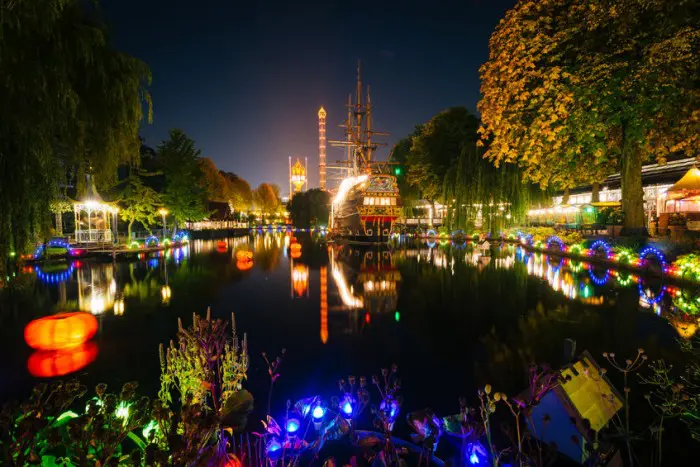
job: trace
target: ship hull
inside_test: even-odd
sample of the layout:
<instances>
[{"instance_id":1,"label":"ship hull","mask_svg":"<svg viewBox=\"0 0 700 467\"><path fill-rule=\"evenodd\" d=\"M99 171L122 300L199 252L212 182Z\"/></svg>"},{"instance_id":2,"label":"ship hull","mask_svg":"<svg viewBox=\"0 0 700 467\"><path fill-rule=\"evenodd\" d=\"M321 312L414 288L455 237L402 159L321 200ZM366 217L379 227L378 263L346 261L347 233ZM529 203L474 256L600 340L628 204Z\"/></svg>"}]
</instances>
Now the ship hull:
<instances>
[{"instance_id":1,"label":"ship hull","mask_svg":"<svg viewBox=\"0 0 700 467\"><path fill-rule=\"evenodd\" d=\"M400 214L400 200L396 180L393 176L380 174L359 179L350 187L345 189L342 200L334 202L331 218L331 224L334 237L341 238L354 243L380 244L389 242L394 224Z\"/></svg>"}]
</instances>

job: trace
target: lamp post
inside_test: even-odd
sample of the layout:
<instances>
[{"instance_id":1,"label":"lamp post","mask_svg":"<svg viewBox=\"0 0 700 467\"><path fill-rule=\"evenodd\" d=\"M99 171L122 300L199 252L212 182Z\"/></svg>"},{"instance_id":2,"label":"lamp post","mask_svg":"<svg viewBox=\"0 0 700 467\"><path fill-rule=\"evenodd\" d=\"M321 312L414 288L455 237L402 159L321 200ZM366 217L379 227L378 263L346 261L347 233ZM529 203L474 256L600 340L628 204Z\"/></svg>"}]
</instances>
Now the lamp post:
<instances>
[{"instance_id":1,"label":"lamp post","mask_svg":"<svg viewBox=\"0 0 700 467\"><path fill-rule=\"evenodd\" d=\"M164 208L162 208L158 211L160 215L161 213L163 228L162 237L165 238L166 234L166 215L168 214L168 210Z\"/></svg>"}]
</instances>

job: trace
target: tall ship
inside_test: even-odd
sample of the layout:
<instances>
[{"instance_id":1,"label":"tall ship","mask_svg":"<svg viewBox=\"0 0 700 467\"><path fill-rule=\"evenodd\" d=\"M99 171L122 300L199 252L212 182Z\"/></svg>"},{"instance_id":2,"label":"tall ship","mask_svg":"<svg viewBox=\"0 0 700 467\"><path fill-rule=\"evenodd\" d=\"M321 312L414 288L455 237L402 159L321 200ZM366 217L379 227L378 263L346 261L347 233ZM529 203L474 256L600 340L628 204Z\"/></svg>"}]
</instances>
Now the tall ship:
<instances>
[{"instance_id":1,"label":"tall ship","mask_svg":"<svg viewBox=\"0 0 700 467\"><path fill-rule=\"evenodd\" d=\"M401 202L396 177L391 174L391 162L377 161L374 157L375 150L387 143L376 142L376 137L388 135L372 129L372 108L369 85L363 94L360 67L358 63L357 82L354 103L351 95L348 99L348 110L347 119L341 126L345 131L345 140L330 141L332 146L345 148L347 153L346 161L338 161L338 165L331 168L340 169L343 176L332 202L329 226L332 237L358 243L377 244L389 242L396 221L401 213Z\"/></svg>"}]
</instances>

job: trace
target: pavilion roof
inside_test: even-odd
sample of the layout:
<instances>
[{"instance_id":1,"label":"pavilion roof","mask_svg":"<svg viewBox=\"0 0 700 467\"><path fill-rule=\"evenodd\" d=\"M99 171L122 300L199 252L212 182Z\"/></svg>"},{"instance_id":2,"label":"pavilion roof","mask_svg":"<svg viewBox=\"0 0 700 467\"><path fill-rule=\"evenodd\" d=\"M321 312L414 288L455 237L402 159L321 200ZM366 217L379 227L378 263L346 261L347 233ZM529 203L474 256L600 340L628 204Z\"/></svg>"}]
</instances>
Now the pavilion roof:
<instances>
[{"instance_id":1,"label":"pavilion roof","mask_svg":"<svg viewBox=\"0 0 700 467\"><path fill-rule=\"evenodd\" d=\"M700 194L700 170L695 165L687 171L685 175L672 186L668 191L669 198L683 198L694 195Z\"/></svg>"},{"instance_id":2,"label":"pavilion roof","mask_svg":"<svg viewBox=\"0 0 700 467\"><path fill-rule=\"evenodd\" d=\"M88 174L86 176L86 184L85 191L79 200L82 204L89 201L99 202L103 202L103 199L97 191L92 175Z\"/></svg>"}]
</instances>

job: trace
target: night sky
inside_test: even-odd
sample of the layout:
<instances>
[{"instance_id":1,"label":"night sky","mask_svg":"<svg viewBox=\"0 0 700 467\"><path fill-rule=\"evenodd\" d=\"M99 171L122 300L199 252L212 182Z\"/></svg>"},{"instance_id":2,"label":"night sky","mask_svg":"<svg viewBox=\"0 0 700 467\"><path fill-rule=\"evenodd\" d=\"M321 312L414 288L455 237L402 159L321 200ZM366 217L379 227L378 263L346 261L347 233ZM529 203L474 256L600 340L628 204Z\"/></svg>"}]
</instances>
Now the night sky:
<instances>
[{"instance_id":1,"label":"night sky","mask_svg":"<svg viewBox=\"0 0 700 467\"><path fill-rule=\"evenodd\" d=\"M118 49L144 60L152 69L153 124L143 126L142 135L153 148L166 138L168 129L176 127L185 131L220 169L238 173L254 186L263 181L278 183L286 195L288 156L308 156L311 188L318 185L318 109L322 104L328 112L328 139L340 139L343 131L336 126L344 120L347 95L354 90L357 59L362 61L363 82L371 86L374 128L392 133L384 139L390 145L378 153L379 159L386 159L391 144L446 107L463 105L475 112L479 94L478 68L487 58L489 36L500 19L516 0L348 1L329 0L325 2L246 0L103 0L103 11L114 32L114 40ZM345 157L341 149L328 148L328 163Z\"/></svg>"}]
</instances>

